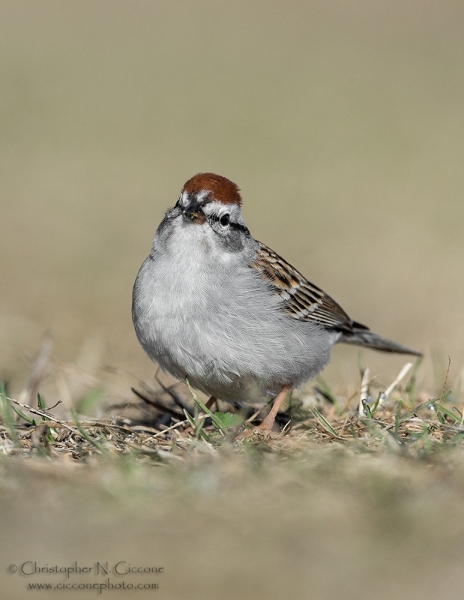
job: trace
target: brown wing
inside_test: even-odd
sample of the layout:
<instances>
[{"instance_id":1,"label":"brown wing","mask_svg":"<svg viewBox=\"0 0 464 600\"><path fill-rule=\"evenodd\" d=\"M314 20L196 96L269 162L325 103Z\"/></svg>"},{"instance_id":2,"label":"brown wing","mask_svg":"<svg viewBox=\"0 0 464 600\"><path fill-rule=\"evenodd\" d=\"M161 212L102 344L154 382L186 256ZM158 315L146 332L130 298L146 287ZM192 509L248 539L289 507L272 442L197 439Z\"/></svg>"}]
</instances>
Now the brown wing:
<instances>
[{"instance_id":1,"label":"brown wing","mask_svg":"<svg viewBox=\"0 0 464 600\"><path fill-rule=\"evenodd\" d=\"M314 321L329 329L342 330L352 332L354 323L345 311L329 296L319 288L310 282L300 273L271 249L259 242L259 250L256 258L250 266L256 269L282 299L282 309L293 318L305 321ZM365 327L356 322L355 326L364 329Z\"/></svg>"}]
</instances>

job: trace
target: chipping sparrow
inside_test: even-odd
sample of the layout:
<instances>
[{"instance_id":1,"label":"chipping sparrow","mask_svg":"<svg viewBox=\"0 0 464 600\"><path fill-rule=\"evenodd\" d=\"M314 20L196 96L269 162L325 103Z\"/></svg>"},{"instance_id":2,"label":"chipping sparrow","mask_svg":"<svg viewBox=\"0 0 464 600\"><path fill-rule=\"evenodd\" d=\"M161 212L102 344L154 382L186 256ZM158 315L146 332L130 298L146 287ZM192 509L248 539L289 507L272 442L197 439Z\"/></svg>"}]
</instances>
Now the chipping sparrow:
<instances>
[{"instance_id":1,"label":"chipping sparrow","mask_svg":"<svg viewBox=\"0 0 464 600\"><path fill-rule=\"evenodd\" d=\"M274 406L261 427L270 429L288 390L315 376L328 363L332 346L341 341L385 351L416 355L420 353L374 334L365 326L353 321L339 305L272 250L252 237L242 218L241 211L242 202L238 186L224 177L210 173L200 173L187 181L175 206L168 210L155 235L151 251L139 270L133 289L132 318L139 342L151 359L176 378L187 379L193 387L224 401L254 402L277 396Z\"/></svg>"}]
</instances>

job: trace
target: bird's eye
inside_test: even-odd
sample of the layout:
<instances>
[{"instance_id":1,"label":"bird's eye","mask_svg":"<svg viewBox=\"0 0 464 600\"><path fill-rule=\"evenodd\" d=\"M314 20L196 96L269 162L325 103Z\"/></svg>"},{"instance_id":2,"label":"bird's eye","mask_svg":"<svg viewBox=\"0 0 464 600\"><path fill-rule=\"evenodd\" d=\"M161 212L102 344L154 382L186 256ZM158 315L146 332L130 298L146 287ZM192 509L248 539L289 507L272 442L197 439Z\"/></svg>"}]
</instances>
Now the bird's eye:
<instances>
[{"instance_id":1,"label":"bird's eye","mask_svg":"<svg viewBox=\"0 0 464 600\"><path fill-rule=\"evenodd\" d=\"M222 215L220 219L220 222L221 226L226 227L229 225L230 221L230 216L227 212L226 214Z\"/></svg>"}]
</instances>

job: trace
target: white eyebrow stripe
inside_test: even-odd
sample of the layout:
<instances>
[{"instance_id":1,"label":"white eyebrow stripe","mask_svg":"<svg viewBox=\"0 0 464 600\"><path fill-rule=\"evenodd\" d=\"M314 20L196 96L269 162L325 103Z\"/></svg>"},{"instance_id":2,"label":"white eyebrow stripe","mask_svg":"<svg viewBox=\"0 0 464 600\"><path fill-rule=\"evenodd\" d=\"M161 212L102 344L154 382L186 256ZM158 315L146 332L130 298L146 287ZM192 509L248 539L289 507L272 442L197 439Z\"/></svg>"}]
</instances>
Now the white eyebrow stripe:
<instances>
[{"instance_id":1,"label":"white eyebrow stripe","mask_svg":"<svg viewBox=\"0 0 464 600\"><path fill-rule=\"evenodd\" d=\"M227 213L232 213L233 209L228 205L226 205L215 200L210 200L203 205L203 209L206 213L210 214L214 214L221 215Z\"/></svg>"},{"instance_id":2,"label":"white eyebrow stripe","mask_svg":"<svg viewBox=\"0 0 464 600\"><path fill-rule=\"evenodd\" d=\"M197 194L197 201L200 202L210 193L209 190L203 190Z\"/></svg>"}]
</instances>

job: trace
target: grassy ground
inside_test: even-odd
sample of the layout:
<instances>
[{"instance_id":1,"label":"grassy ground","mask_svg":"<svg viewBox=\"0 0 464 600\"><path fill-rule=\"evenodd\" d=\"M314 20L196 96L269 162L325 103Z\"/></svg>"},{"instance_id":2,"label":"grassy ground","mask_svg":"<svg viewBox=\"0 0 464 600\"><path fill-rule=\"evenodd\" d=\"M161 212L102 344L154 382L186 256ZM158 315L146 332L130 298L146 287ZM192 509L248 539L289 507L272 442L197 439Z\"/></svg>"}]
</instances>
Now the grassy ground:
<instances>
[{"instance_id":1,"label":"grassy ground","mask_svg":"<svg viewBox=\"0 0 464 600\"><path fill-rule=\"evenodd\" d=\"M169 598L278 598L290 593L297 598L368 598L374 592L377 598L457 598L462 584L463 527L461 518L464 487L463 416L445 380L438 396L432 399L416 388L418 363L385 389L362 366L358 388L336 393L322 380L304 392L294 393L280 416L280 426L270 436L235 439L244 426L252 429L259 419L243 424L246 414L225 412L228 407L204 416L187 388L181 385L139 390L141 397L122 407L108 406L105 413L91 419L75 412L91 406L95 399L86 398L66 416L55 417L58 407L48 408L40 395L38 405L26 398L34 386L33 379L20 400L12 399L3 389L0 446L2 537L2 564L22 566L28 574L32 560L46 568L117 564L162 569L159 573L100 576L70 573L69 578L46 572L34 575L2 574L2 587L9 599L28 597L28 584L159 584L158 596ZM126 591L127 597L152 597L153 590ZM85 598L96 592L84 590L73 592Z\"/></svg>"},{"instance_id":2,"label":"grassy ground","mask_svg":"<svg viewBox=\"0 0 464 600\"><path fill-rule=\"evenodd\" d=\"M56 361L72 364L93 340L103 363L129 369L148 380L153 368L140 352L130 319L131 287L165 209L173 205L184 182L196 172L212 169L239 183L244 197L244 218L254 236L273 248L339 301L349 314L378 333L424 351L428 362L431 348L452 356L452 375L456 378L464 360L460 328L464 303L462 203L464 149L462 143L464 83L461 70L463 6L451 0L440 3L337 1L329 6L321 2L250 2L217 3L213 0L165 2L85 0L63 4L52 0L20 0L0 5L0 130L0 205L3 213L0 241L0 371L18 392L30 371L25 356L35 353L44 330L51 329L56 339ZM355 360L338 350L326 377L349 384L356 375ZM373 368L392 378L402 362L371 357ZM429 361L422 375L433 383Z\"/></svg>"},{"instance_id":3,"label":"grassy ground","mask_svg":"<svg viewBox=\"0 0 464 600\"><path fill-rule=\"evenodd\" d=\"M463 219L463 4L455 1L265 1L248 2L117 0L18 0L0 3L0 283L0 381L9 382L3 395L0 434L0 597L30 598L26 585L34 578L7 572L8 566L35 560L41 566L127 562L138 566L165 567L165 573L129 576L128 583L159 582L158 596L165 598L346 598L456 598L462 595L462 505L464 474L462 448L464 252ZM294 395L272 438L238 443L207 420L202 430L188 389L179 385L174 390L193 416L190 424L181 406L153 380L153 366L137 344L130 317L131 286L165 208L174 204L182 184L197 171L213 170L233 179L242 187L245 220L255 237L268 244L339 301L348 313L380 334L425 352L412 386L411 370L374 411L375 402L404 366L404 358L366 352L359 367L354 348L337 347L323 379ZM46 330L53 334L54 348L44 343L38 364L35 357ZM369 366L363 397L369 402L360 414L361 381ZM55 574L41 574L36 583L63 581ZM154 590L126 592L127 597L153 597ZM70 596L89 597L98 592L73 590ZM32 413L7 398L43 412ZM147 400L135 397L130 387L138 389ZM90 581L74 574L71 583ZM105 581L93 573L90 583ZM38 408L38 391L46 411ZM232 417L220 417L225 428Z\"/></svg>"}]
</instances>

